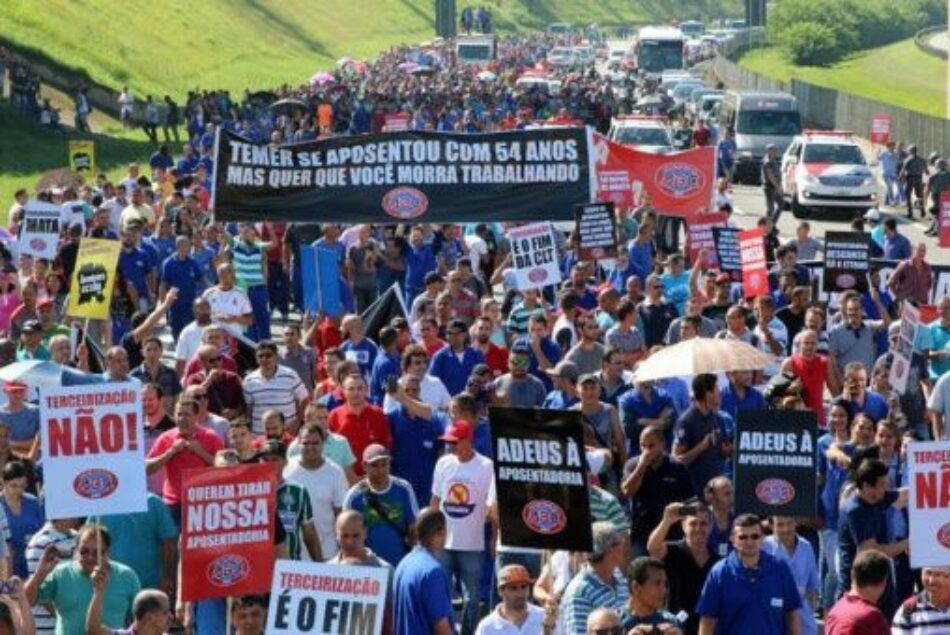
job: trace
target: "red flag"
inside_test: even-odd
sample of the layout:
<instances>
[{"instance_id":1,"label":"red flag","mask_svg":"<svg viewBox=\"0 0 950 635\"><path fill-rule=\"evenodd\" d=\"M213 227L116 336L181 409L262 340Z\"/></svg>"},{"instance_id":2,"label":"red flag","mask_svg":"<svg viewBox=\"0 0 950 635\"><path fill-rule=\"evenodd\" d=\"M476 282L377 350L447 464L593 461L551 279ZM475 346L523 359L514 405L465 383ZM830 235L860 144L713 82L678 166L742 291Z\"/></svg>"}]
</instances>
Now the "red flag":
<instances>
[{"instance_id":1,"label":"red flag","mask_svg":"<svg viewBox=\"0 0 950 635\"><path fill-rule=\"evenodd\" d=\"M270 590L275 556L274 542L277 480L275 463L264 463L237 466L205 468L186 471L183 477L183 489L181 549L182 565L182 600L189 601L219 597L266 593Z\"/></svg>"},{"instance_id":2,"label":"red flag","mask_svg":"<svg viewBox=\"0 0 950 635\"><path fill-rule=\"evenodd\" d=\"M764 244L764 229L760 227L740 232L739 237L742 267L742 278L744 297L749 298L769 293L767 266Z\"/></svg>"},{"instance_id":3,"label":"red flag","mask_svg":"<svg viewBox=\"0 0 950 635\"><path fill-rule=\"evenodd\" d=\"M685 217L688 223L695 215L710 211L714 191L716 174L716 146L706 146L680 152L664 154L653 153L615 143L603 136L595 133L593 153L596 161L597 195L599 201L612 201L620 208L631 208L649 202L659 211L665 214Z\"/></svg>"},{"instance_id":4,"label":"red flag","mask_svg":"<svg viewBox=\"0 0 950 635\"><path fill-rule=\"evenodd\" d=\"M871 122L870 141L875 144L886 144L890 140L891 116L882 113L873 115Z\"/></svg>"}]
</instances>

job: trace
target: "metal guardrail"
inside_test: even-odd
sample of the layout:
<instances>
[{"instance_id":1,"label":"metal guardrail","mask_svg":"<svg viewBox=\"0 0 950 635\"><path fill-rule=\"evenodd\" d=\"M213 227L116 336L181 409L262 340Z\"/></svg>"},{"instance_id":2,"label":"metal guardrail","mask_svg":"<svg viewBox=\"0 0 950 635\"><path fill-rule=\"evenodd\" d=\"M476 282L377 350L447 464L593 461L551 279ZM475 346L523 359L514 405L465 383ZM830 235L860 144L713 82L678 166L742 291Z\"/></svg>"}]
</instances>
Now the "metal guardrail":
<instances>
[{"instance_id":1,"label":"metal guardrail","mask_svg":"<svg viewBox=\"0 0 950 635\"><path fill-rule=\"evenodd\" d=\"M915 34L914 39L916 46L926 53L939 57L943 59L948 59L948 50L944 48L936 47L930 44L930 37L932 34L947 30L947 25L934 25L920 30Z\"/></svg>"}]
</instances>

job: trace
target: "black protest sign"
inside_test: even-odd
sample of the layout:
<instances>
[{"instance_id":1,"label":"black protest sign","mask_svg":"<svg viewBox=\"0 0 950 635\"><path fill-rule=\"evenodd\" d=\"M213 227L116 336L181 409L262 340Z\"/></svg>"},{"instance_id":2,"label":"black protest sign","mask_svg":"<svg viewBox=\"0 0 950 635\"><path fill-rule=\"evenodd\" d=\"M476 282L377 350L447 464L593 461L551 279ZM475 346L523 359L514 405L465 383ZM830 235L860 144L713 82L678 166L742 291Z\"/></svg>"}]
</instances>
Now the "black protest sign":
<instances>
[{"instance_id":1,"label":"black protest sign","mask_svg":"<svg viewBox=\"0 0 950 635\"><path fill-rule=\"evenodd\" d=\"M868 276L870 269L870 235L862 232L826 232L824 253L825 265L823 290L827 292L841 292L851 290L862 292L868 291Z\"/></svg>"},{"instance_id":2,"label":"black protest sign","mask_svg":"<svg viewBox=\"0 0 950 635\"><path fill-rule=\"evenodd\" d=\"M280 147L256 144L225 130L220 130L216 146L213 205L216 220L253 222L263 219L308 223L337 222L362 223L534 221L542 217L553 222L574 220L574 206L592 201L588 129L581 127L552 127L537 129L475 135L418 131L335 137Z\"/></svg>"},{"instance_id":3,"label":"black protest sign","mask_svg":"<svg viewBox=\"0 0 950 635\"><path fill-rule=\"evenodd\" d=\"M592 536L586 460L580 412L521 408L491 407L489 416L493 441L496 488L502 544L508 546L589 552L592 547Z\"/></svg>"},{"instance_id":4,"label":"black protest sign","mask_svg":"<svg viewBox=\"0 0 950 635\"><path fill-rule=\"evenodd\" d=\"M792 411L764 410L739 410L735 451L735 513L754 513L762 516L775 515L812 517L816 515L817 485L816 477L817 463L817 414L812 410Z\"/></svg>"},{"instance_id":5,"label":"black protest sign","mask_svg":"<svg viewBox=\"0 0 950 635\"><path fill-rule=\"evenodd\" d=\"M604 202L585 205L578 205L575 209L576 230L575 235L575 244L579 261L617 257L617 240L616 221L613 202Z\"/></svg>"},{"instance_id":6,"label":"black protest sign","mask_svg":"<svg viewBox=\"0 0 950 635\"><path fill-rule=\"evenodd\" d=\"M716 253L720 271L728 273L738 273L742 271L742 263L739 236L740 230L736 228L722 227L713 227L712 230L716 249Z\"/></svg>"}]
</instances>

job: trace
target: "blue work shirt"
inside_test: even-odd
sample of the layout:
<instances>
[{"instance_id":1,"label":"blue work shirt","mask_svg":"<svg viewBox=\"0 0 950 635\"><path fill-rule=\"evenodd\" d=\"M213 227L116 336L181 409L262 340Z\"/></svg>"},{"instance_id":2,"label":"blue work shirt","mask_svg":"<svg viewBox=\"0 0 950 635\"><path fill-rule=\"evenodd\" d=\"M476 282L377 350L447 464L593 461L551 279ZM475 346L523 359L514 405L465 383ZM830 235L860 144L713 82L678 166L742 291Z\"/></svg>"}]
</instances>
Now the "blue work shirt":
<instances>
[{"instance_id":1,"label":"blue work shirt","mask_svg":"<svg viewBox=\"0 0 950 635\"><path fill-rule=\"evenodd\" d=\"M641 418L656 418L667 408L672 408L671 421L675 414L675 408L672 399L664 389L653 387L651 397L648 401L639 386L635 387L622 395L618 401L618 408L620 421L628 441L628 448L630 456L640 455L639 436L642 429L636 421ZM672 439L672 425L668 425L664 431L667 447L671 447Z\"/></svg>"},{"instance_id":2,"label":"blue work shirt","mask_svg":"<svg viewBox=\"0 0 950 635\"><path fill-rule=\"evenodd\" d=\"M444 619L448 621L452 633L455 633L455 616L452 604L450 581L438 560L425 547L417 546L400 562L395 571L393 586L394 635L423 635L432 633L435 625Z\"/></svg>"},{"instance_id":3,"label":"blue work shirt","mask_svg":"<svg viewBox=\"0 0 950 635\"><path fill-rule=\"evenodd\" d=\"M386 386L388 378L394 375L398 378L401 374L401 357L398 352L390 353L380 350L374 361L370 375L370 398L373 403L381 406L386 394Z\"/></svg>"},{"instance_id":4,"label":"blue work shirt","mask_svg":"<svg viewBox=\"0 0 950 635\"><path fill-rule=\"evenodd\" d=\"M715 635L723 635L765 633L772 635L783 635L787 633L786 613L802 609L801 599L788 565L765 552L760 553L757 570L747 569L734 550L726 558L715 564L707 577L696 610L703 617L716 618Z\"/></svg>"},{"instance_id":5,"label":"blue work shirt","mask_svg":"<svg viewBox=\"0 0 950 635\"><path fill-rule=\"evenodd\" d=\"M146 280L147 276L151 269L151 264L149 256L145 250L135 247L129 250L123 249L120 250L118 260L118 268L127 282L131 283L140 297L148 298L148 286Z\"/></svg>"},{"instance_id":6,"label":"blue work shirt","mask_svg":"<svg viewBox=\"0 0 950 635\"><path fill-rule=\"evenodd\" d=\"M860 413L866 414L876 423L886 417L889 410L886 399L878 393L872 390L867 390L863 406L859 408L856 403L852 402L850 406L852 417Z\"/></svg>"},{"instance_id":7,"label":"blue work shirt","mask_svg":"<svg viewBox=\"0 0 950 635\"><path fill-rule=\"evenodd\" d=\"M449 426L449 420L444 413L437 411L428 419L410 416L401 404L385 411L389 421L392 438L392 474L406 480L411 484L417 499L426 505L431 498L431 491L434 469L440 454L441 443L439 438Z\"/></svg>"},{"instance_id":8,"label":"blue work shirt","mask_svg":"<svg viewBox=\"0 0 950 635\"><path fill-rule=\"evenodd\" d=\"M405 283L407 290L412 291L420 291L425 287L424 282L426 274L437 269L437 265L432 246L427 244L422 244L418 246L411 246L406 256Z\"/></svg>"},{"instance_id":9,"label":"blue work shirt","mask_svg":"<svg viewBox=\"0 0 950 635\"><path fill-rule=\"evenodd\" d=\"M176 287L179 291L178 298L173 306L173 310L178 309L191 311L191 304L197 296L200 282L203 276L201 269L197 262L189 256L181 259L176 254L165 259L160 270L160 281L165 283L169 287Z\"/></svg>"},{"instance_id":10,"label":"blue work shirt","mask_svg":"<svg viewBox=\"0 0 950 635\"><path fill-rule=\"evenodd\" d=\"M747 388L745 396L740 398L735 389L734 385L731 381L726 387L721 390L721 404L720 408L731 416L734 420L738 420L738 414L739 410L764 409L767 407L764 397L760 391L753 387Z\"/></svg>"},{"instance_id":11,"label":"blue work shirt","mask_svg":"<svg viewBox=\"0 0 950 635\"><path fill-rule=\"evenodd\" d=\"M368 338L364 337L359 343L354 343L349 339L345 341L340 345L340 349L344 354L347 360L355 361L358 365L361 373L366 377L370 377L371 372L378 352L378 348L374 342Z\"/></svg>"},{"instance_id":12,"label":"blue work shirt","mask_svg":"<svg viewBox=\"0 0 950 635\"><path fill-rule=\"evenodd\" d=\"M463 349L460 360L458 354L449 346L443 346L432 358L429 368L429 374L440 379L443 383L450 395L455 396L464 390L468 379L476 365L485 363L485 357L481 351L468 346Z\"/></svg>"}]
</instances>

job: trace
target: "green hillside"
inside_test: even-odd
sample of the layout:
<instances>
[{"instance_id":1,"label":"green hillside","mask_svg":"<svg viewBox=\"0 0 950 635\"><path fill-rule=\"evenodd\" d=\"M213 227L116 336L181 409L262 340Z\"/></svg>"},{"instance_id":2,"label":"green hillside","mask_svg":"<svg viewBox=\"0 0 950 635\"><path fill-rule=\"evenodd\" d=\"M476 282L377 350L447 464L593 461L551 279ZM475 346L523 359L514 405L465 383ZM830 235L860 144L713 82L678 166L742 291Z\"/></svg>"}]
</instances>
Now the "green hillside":
<instances>
[{"instance_id":1,"label":"green hillside","mask_svg":"<svg viewBox=\"0 0 950 635\"><path fill-rule=\"evenodd\" d=\"M180 94L195 88L259 89L287 82L304 82L315 70L331 67L340 56L371 57L393 44L420 42L434 37L434 0L219 0L151 2L121 2L114 0L3 0L0 4L0 35L18 47L28 47L63 65L87 71L94 81L116 88L128 83L136 94ZM674 18L739 16L741 0L485 0L502 32L539 28L554 20L580 24L614 25L626 22L656 22ZM467 3L458 1L459 11Z\"/></svg>"},{"instance_id":2,"label":"green hillside","mask_svg":"<svg viewBox=\"0 0 950 635\"><path fill-rule=\"evenodd\" d=\"M915 45L912 37L892 44L858 52L842 61L828 66L797 66L788 61L777 47L754 49L742 57L739 63L753 71L785 81L794 78L858 95L938 117L946 117L947 61L924 52ZM881 81L882 70L887 72L887 81Z\"/></svg>"}]
</instances>

